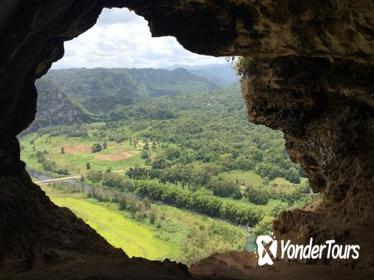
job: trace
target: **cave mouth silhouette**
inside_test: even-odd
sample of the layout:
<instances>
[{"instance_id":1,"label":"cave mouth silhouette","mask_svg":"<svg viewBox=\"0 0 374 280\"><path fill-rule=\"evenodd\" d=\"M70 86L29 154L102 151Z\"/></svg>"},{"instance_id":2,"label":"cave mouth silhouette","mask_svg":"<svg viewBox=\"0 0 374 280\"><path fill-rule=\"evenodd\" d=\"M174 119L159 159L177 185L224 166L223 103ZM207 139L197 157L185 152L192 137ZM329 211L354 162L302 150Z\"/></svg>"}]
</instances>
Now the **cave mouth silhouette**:
<instances>
[{"instance_id":1,"label":"cave mouth silhouette","mask_svg":"<svg viewBox=\"0 0 374 280\"><path fill-rule=\"evenodd\" d=\"M243 67L242 93L245 99L250 120L284 132L288 151L292 160L301 164L309 179L313 191L322 193L320 201L308 208L283 212L274 223L274 230L278 237L304 243L312 236L317 240L335 239L340 242L359 244L362 249L359 260L342 263L333 262L308 266L282 262L277 265L281 275L292 275L301 279L308 273L317 277L335 277L361 279L372 279L373 257L374 208L372 186L374 122L372 110L373 75L372 22L366 20L373 17L374 4L367 0L338 2L333 5L307 4L291 1L286 5L277 1L272 3L232 1L226 3L213 1L201 3L196 1L165 3L158 1L125 3L119 0L93 1L55 1L46 3L18 1L6 8L7 15L0 22L0 62L1 91L0 113L0 209L3 217L0 221L1 236L0 247L1 273L28 271L31 277L42 273L48 278L57 275L79 275L92 277L92 266L103 275L133 275L148 279L186 279L190 277L185 266L168 262L156 263L138 259L132 261L115 249L66 209L56 207L30 179L20 158L19 145L16 136L31 123L35 115L37 94L34 81L45 74L52 64L63 56L63 42L72 39L93 26L104 7L128 7L146 18L154 36L174 36L185 48L197 53L219 56L243 56L247 58ZM274 277L274 271L256 269L249 256L231 254L214 256L189 269L193 275L208 278L245 278L250 274L269 278ZM236 263L240 268L233 271Z\"/></svg>"},{"instance_id":2,"label":"cave mouth silhouette","mask_svg":"<svg viewBox=\"0 0 374 280\"><path fill-rule=\"evenodd\" d=\"M123 49L127 52L135 52L134 48L137 46L146 49L150 47L154 44L162 46L164 44L166 48L175 48L178 54L184 53L184 59L179 58L181 62L173 64L182 65L187 65L192 61L204 59L210 61L208 56L202 56L196 57L184 50L182 46L177 46L177 42L171 44L170 40L161 43L159 40L152 38L150 32L146 36L144 28L148 30L148 25L144 18L132 14L127 11L124 13L120 13L121 9L115 9L113 13L108 13L108 10L104 9L95 26L77 38L64 45L65 53L64 57L56 63L62 67L53 65L51 70L37 82L40 102L40 95L60 94L56 88L47 84L47 89L53 92L43 92L47 90L40 88L44 77L51 82L57 80L63 86L66 81L59 81L60 76L49 76L50 71L58 72L61 68L64 71L77 71L76 76L81 71L92 71L92 75L96 71L102 72L103 78L105 74L105 69L114 69L118 70L126 67L127 63L133 62L133 58L124 61L125 57L119 55ZM83 176L79 170L74 173L60 176L68 179L67 184L64 184L63 178L59 178L57 182L52 178L39 179L41 180L35 183L43 186L59 182L68 189L81 190L82 193L87 192L88 186L80 187L78 182L69 184L69 180L73 177L77 177L78 181ZM247 241L243 240L240 248L235 248L235 250L243 250L243 248L253 251L255 250L255 237L252 233ZM59 143L55 147L44 148L44 153L48 154L51 148L53 148L57 151L64 149L64 153L70 153L71 147L67 147L61 148ZM164 56L164 52L160 50L160 54L153 60L159 60L166 64L169 57L171 62L173 58L168 55ZM113 53L111 56L105 55L100 56L102 51L101 40L110 49L105 52ZM135 42L121 41L124 39L129 40L130 35L135 32L143 32L136 35L142 39L136 39ZM130 32L123 34L123 39L119 39L120 43L116 41L118 34L123 32L129 26ZM106 60L112 63L118 55L119 64L114 66L106 66ZM38 118L38 114L41 113L45 115L45 113L40 111L44 108L38 106L38 111L36 115L36 121ZM32 177L45 177L31 170ZM236 226L247 230L246 224ZM115 30L116 36L112 36L109 34ZM220 251L213 251L211 254L222 252L222 248ZM111 193L110 188L102 190ZM173 259L173 256L165 256L164 259L169 258ZM110 23L114 24L114 30L111 29ZM222 62L213 58L212 62ZM126 253L126 245L121 247ZM95 193L90 192L89 196L95 196ZM137 30L134 26L136 24L140 25ZM119 47L120 51L116 50L113 46ZM142 58L140 53L138 57L141 61ZM47 126L41 126L42 129L49 127ZM169 69L173 65L166 65ZM41 188L47 192L48 188ZM120 170L111 170L115 173ZM115 18L109 18L112 14ZM104 115L101 121L105 121ZM62 172L63 166L59 166ZM96 33L92 32L95 27ZM235 63L233 58L231 64ZM281 211L278 209L276 215ZM151 42L142 43L148 40ZM90 46L89 50L85 46ZM88 223L93 223L91 219ZM246 113L243 109L243 115ZM110 161L107 166L110 167ZM109 243L112 241L107 239ZM25 162L28 159L24 158ZM103 142L105 140L99 140ZM122 18L124 18L122 23Z\"/></svg>"}]
</instances>

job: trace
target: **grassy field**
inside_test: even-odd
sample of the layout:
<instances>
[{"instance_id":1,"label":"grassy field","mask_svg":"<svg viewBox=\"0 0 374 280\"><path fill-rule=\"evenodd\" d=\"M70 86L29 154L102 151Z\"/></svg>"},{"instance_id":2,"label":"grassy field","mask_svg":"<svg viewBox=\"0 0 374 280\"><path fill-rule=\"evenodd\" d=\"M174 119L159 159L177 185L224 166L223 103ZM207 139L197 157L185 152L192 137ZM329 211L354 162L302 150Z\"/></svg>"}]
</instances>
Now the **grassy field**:
<instances>
[{"instance_id":1,"label":"grassy field","mask_svg":"<svg viewBox=\"0 0 374 280\"><path fill-rule=\"evenodd\" d=\"M179 249L173 244L159 239L155 237L152 229L148 228L144 225L140 225L113 209L107 205L102 204L83 198L67 197L62 196L58 197L56 196L51 198L57 205L67 207L73 211L77 216L81 218L94 229L98 232L111 244L115 247L121 248L130 256L143 257L151 260L162 259L169 257L174 258Z\"/></svg>"},{"instance_id":2,"label":"grassy field","mask_svg":"<svg viewBox=\"0 0 374 280\"><path fill-rule=\"evenodd\" d=\"M91 146L95 143L95 139L75 137L66 137L58 136L50 137L46 135L36 137L36 134L31 134L22 138L21 142L22 150L22 159L33 169L39 172L43 172L42 164L38 163L35 155L36 151L47 152L46 157L54 161L58 168L67 169L71 175L84 174L86 171L86 163L89 162L92 170L99 170L104 171L108 168L115 170L124 170L135 165L144 165L144 161L140 156L142 145L140 144L136 148L130 145L129 141L121 143L107 142L108 148L99 153L91 153ZM64 153L60 153L62 148L64 148Z\"/></svg>"},{"instance_id":3,"label":"grassy field","mask_svg":"<svg viewBox=\"0 0 374 280\"><path fill-rule=\"evenodd\" d=\"M232 170L232 171L225 172L220 174L222 177L231 181L236 182L236 181L241 185L261 186L264 184L263 180L259 175L252 171L251 171Z\"/></svg>"},{"instance_id":4,"label":"grassy field","mask_svg":"<svg viewBox=\"0 0 374 280\"><path fill-rule=\"evenodd\" d=\"M264 182L263 178L254 172L250 171L233 170L227 172L219 173L222 177L233 182L237 182L240 186L241 185L243 190L245 190L246 186L251 186L266 189L270 192L279 193L291 193L295 190L295 185L284 178L276 178L272 180L267 183ZM308 184L307 178L301 178L300 185L304 185ZM269 204L270 208L275 202Z\"/></svg>"},{"instance_id":5,"label":"grassy field","mask_svg":"<svg viewBox=\"0 0 374 280\"><path fill-rule=\"evenodd\" d=\"M212 219L208 217L162 204L152 203L151 207L157 218L153 224L148 220L139 221L135 219L127 212L118 210L118 204L114 203L102 202L85 197L84 194L63 192L52 187L43 186L43 189L56 204L70 209L99 233L113 246L121 248L130 256L142 257L153 260L167 258L189 264L197 260L217 252L222 252L230 250L242 250L247 237L246 230L219 220Z\"/></svg>"},{"instance_id":6,"label":"grassy field","mask_svg":"<svg viewBox=\"0 0 374 280\"><path fill-rule=\"evenodd\" d=\"M210 256L214 253L236 250L242 250L247 238L247 233L246 229L236 226L224 221L210 218L206 216L162 204L154 204L153 209L162 215L155 227L156 236L161 239L170 241L179 245L183 254L177 259L188 264L192 263L198 259Z\"/></svg>"}]
</instances>

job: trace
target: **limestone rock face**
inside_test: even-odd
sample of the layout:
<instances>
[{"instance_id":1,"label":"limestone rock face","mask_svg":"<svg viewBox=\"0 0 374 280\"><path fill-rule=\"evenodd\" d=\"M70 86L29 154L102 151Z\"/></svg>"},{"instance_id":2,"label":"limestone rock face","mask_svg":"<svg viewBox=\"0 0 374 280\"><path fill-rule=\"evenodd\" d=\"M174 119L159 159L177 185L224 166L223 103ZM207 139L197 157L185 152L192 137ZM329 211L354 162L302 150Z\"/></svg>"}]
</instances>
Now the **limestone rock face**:
<instances>
[{"instance_id":1,"label":"limestone rock face","mask_svg":"<svg viewBox=\"0 0 374 280\"><path fill-rule=\"evenodd\" d=\"M286 56L275 59L255 59L250 61L242 82L242 91L247 104L249 119L285 132L286 146L292 160L301 164L307 175L314 192L321 192L320 200L302 211L298 210L282 213L273 225L278 238L291 239L302 244L312 237L318 242L334 239L341 243L361 244L361 254L360 265L372 265L373 257L368 248L374 248L374 240L363 237L372 229L374 219L373 188L374 184L373 176L374 166L372 159L374 155L374 129L373 108L374 86L370 77L374 77L374 69L371 65L358 63L347 60L337 59Z\"/></svg>"},{"instance_id":2,"label":"limestone rock face","mask_svg":"<svg viewBox=\"0 0 374 280\"><path fill-rule=\"evenodd\" d=\"M329 237L341 242L361 244L362 258L348 265L359 268L374 268L374 261L370 251L373 247L374 221L373 212L374 104L374 3L370 0L279 0L269 1L247 0L158 0L151 1L99 0L53 0L47 1L27 0L5 0L0 3L0 227L0 271L17 271L50 268L52 264L60 264L76 258L90 258L98 255L115 256L131 267L148 267L150 271L165 271L165 277L188 277L183 266L142 261L130 261L123 253L114 249L68 210L56 207L37 186L33 185L19 157L19 146L16 135L29 126L35 116L37 95L34 80L46 73L52 63L63 56L63 43L79 35L94 25L103 7L128 7L147 19L154 36L174 35L185 48L198 53L219 56L246 56L243 68L242 92L246 101L250 120L285 132L286 144L292 160L302 165L314 191L321 193L320 200L304 209L283 212L273 225L278 238L289 238L303 243L311 236L320 242ZM194 272L201 271L196 264Z\"/></svg>"},{"instance_id":3,"label":"limestone rock face","mask_svg":"<svg viewBox=\"0 0 374 280\"><path fill-rule=\"evenodd\" d=\"M310 0L305 1L291 0L260 1L254 0L206 0L168 1L156 0L154 1L129 1L128 5L149 21L152 33L156 36L170 35L175 37L187 48L193 51L210 55L230 55L273 57L292 55L320 57L324 56L344 58L365 63L372 63L374 52L373 32L374 24L372 15L374 7L374 2L367 0L352 1L348 0L330 0L326 1Z\"/></svg>"}]
</instances>

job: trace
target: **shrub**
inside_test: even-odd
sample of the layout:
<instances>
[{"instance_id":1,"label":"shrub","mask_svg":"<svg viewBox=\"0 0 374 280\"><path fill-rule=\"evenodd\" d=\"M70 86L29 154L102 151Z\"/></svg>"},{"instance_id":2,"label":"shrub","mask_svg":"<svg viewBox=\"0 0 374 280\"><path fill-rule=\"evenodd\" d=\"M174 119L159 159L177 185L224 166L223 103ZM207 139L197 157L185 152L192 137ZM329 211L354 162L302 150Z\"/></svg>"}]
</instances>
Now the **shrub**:
<instances>
[{"instance_id":1,"label":"shrub","mask_svg":"<svg viewBox=\"0 0 374 280\"><path fill-rule=\"evenodd\" d=\"M269 194L264 190L257 189L252 187L248 187L245 193L245 195L249 201L259 205L262 205L267 204L267 203L269 199Z\"/></svg>"},{"instance_id":2,"label":"shrub","mask_svg":"<svg viewBox=\"0 0 374 280\"><path fill-rule=\"evenodd\" d=\"M253 229L252 233L254 237L256 237L260 235L267 235L272 231L273 219L273 218L269 216L265 216Z\"/></svg>"},{"instance_id":3,"label":"shrub","mask_svg":"<svg viewBox=\"0 0 374 280\"><path fill-rule=\"evenodd\" d=\"M102 175L102 181L103 185L113 188L120 188L123 186L122 183L122 176L118 175L120 174L108 173L106 173Z\"/></svg>"},{"instance_id":4,"label":"shrub","mask_svg":"<svg viewBox=\"0 0 374 280\"><path fill-rule=\"evenodd\" d=\"M59 169L55 172L61 175L69 175L70 174L68 170L66 168L64 169Z\"/></svg>"},{"instance_id":5,"label":"shrub","mask_svg":"<svg viewBox=\"0 0 374 280\"><path fill-rule=\"evenodd\" d=\"M209 180L208 185L207 184L208 189L212 190L214 194L219 196L226 197L232 197L236 199L240 199L242 196L240 189L240 187L236 184L228 181L221 178L214 177Z\"/></svg>"},{"instance_id":6,"label":"shrub","mask_svg":"<svg viewBox=\"0 0 374 280\"><path fill-rule=\"evenodd\" d=\"M98 143L96 143L92 145L91 148L91 152L94 153L101 152L103 149L102 145Z\"/></svg>"},{"instance_id":7,"label":"shrub","mask_svg":"<svg viewBox=\"0 0 374 280\"><path fill-rule=\"evenodd\" d=\"M101 181L103 176L103 175L101 171L89 171L87 174L87 179L94 183L97 183Z\"/></svg>"}]
</instances>

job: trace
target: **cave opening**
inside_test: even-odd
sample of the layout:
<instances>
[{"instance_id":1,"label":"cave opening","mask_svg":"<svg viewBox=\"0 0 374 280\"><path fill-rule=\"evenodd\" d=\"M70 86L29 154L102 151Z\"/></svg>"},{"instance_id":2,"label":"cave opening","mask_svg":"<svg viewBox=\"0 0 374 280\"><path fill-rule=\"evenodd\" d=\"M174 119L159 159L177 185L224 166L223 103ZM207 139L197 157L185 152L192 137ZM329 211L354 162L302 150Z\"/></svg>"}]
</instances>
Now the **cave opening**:
<instances>
[{"instance_id":1,"label":"cave opening","mask_svg":"<svg viewBox=\"0 0 374 280\"><path fill-rule=\"evenodd\" d=\"M241 59L229 63L227 59L194 54L186 50L173 38L152 38L146 20L127 9L104 9L95 26L77 38L65 44L65 55L37 82L38 98L37 112L34 122L20 137L22 159L34 179L57 205L69 208L114 246L122 249L130 257L141 257L151 260L169 259L190 265L213 254L231 251L255 251L255 237L262 234L271 234L273 220L281 211L302 206L315 199L300 166L292 163L284 147L283 134L262 126L248 123L244 101L240 93L239 76L234 69Z\"/></svg>"},{"instance_id":2,"label":"cave opening","mask_svg":"<svg viewBox=\"0 0 374 280\"><path fill-rule=\"evenodd\" d=\"M0 3L0 198L0 273L3 278L40 279L71 278L78 275L82 278L118 278L122 276L145 279L189 279L194 276L203 279L291 278L296 279L312 278L372 279L374 239L373 157L373 75L373 2L368 0L300 3L296 1L178 1L124 1L120 0L64 1L15 1L5 0ZM35 81L46 73L53 63L62 58L64 42L73 39L93 26L104 7L129 7L147 20L153 36L173 36L187 49L195 53L217 56L244 56L240 69L242 75L241 88L250 121L283 131L287 151L292 161L301 165L314 192L320 193L318 199L305 208L282 211L273 223L273 229L278 239L289 240L299 244L307 244L311 237L319 244L331 239L342 244L359 244L360 258L335 260L324 258L307 263L278 261L269 269L258 269L255 255L243 252L216 254L189 267L167 261L150 261L141 258L129 259L122 251L115 248L66 208L56 206L31 179L20 159L20 147L17 135L28 127L35 117L37 96ZM48 138L34 148L41 150L33 160L45 162L51 155L41 147L48 145ZM89 143L89 149L103 149L104 142ZM87 150L87 142L73 148L74 153ZM72 151L60 144L59 155L67 155ZM64 129L72 134L81 132L77 126ZM132 173L139 177L142 171L133 168ZM103 151L92 155L108 158ZM85 117L94 117L86 110L82 110ZM92 168L90 162L85 161L85 170ZM126 184L131 189L140 187L133 184ZM202 100L208 105L212 100ZM142 192L148 187L143 184ZM99 128L93 127L91 133Z\"/></svg>"}]
</instances>

